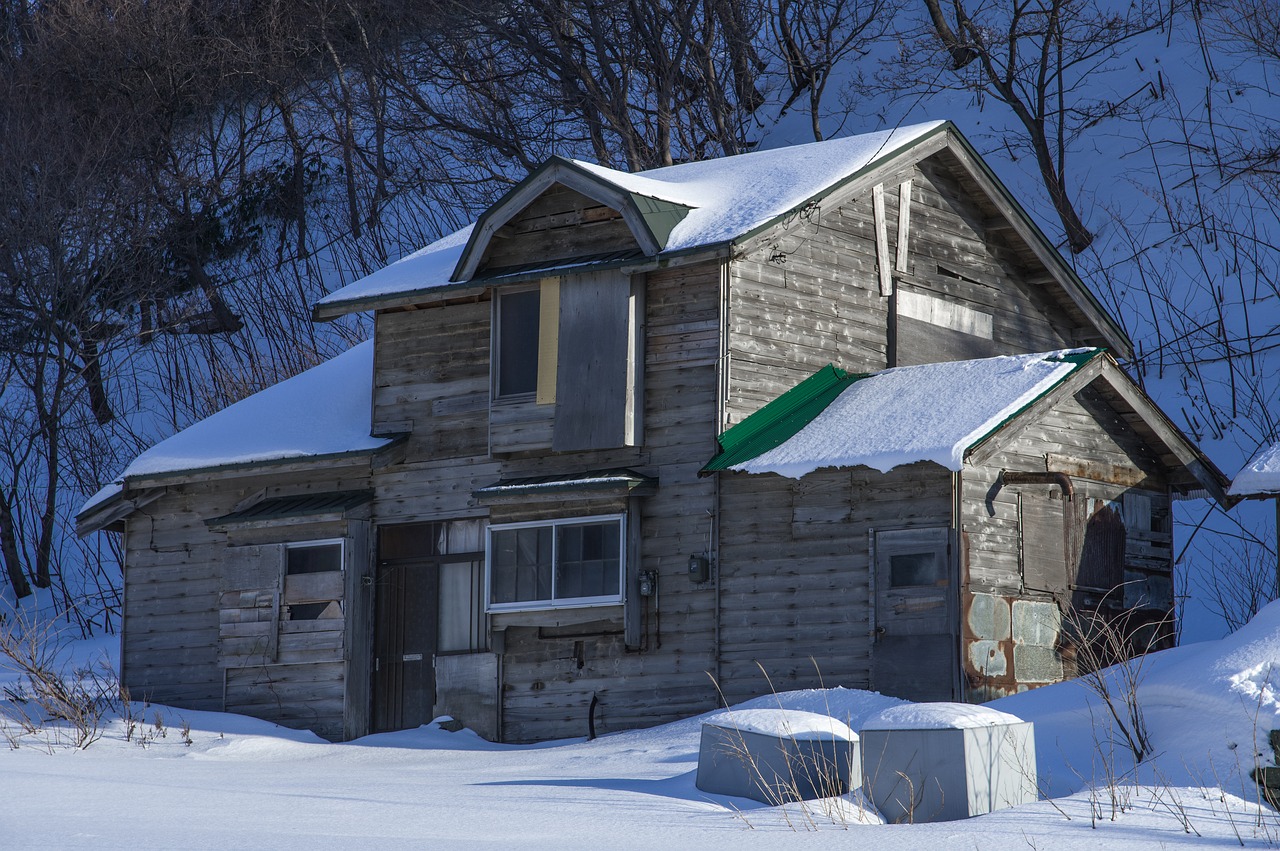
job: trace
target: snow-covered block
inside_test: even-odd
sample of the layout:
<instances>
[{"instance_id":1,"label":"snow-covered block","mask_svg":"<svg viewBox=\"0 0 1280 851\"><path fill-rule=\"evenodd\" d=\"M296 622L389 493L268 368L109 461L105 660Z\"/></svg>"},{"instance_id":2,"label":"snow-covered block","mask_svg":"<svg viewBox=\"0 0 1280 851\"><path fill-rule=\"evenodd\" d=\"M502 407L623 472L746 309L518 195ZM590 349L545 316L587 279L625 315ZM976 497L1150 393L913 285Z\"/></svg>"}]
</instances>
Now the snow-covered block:
<instances>
[{"instance_id":1,"label":"snow-covered block","mask_svg":"<svg viewBox=\"0 0 1280 851\"><path fill-rule=\"evenodd\" d=\"M861 732L864 792L889 823L946 821L965 818L1037 800L1038 795L1033 725L1007 713L968 704L926 703L894 706L869 719Z\"/></svg>"},{"instance_id":2,"label":"snow-covered block","mask_svg":"<svg viewBox=\"0 0 1280 851\"><path fill-rule=\"evenodd\" d=\"M855 788L862 774L858 735L843 722L819 713L779 709L733 710L702 726L696 786L708 793L745 797L771 805L843 795Z\"/></svg>"}]
</instances>

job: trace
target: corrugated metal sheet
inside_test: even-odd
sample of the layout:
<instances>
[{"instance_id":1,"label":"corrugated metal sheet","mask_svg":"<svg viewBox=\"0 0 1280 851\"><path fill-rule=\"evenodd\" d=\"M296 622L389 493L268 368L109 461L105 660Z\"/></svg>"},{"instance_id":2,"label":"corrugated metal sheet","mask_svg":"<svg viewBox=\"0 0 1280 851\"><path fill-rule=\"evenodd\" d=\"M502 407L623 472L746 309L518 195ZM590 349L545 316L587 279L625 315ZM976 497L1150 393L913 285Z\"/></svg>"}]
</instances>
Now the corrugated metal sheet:
<instances>
[{"instance_id":1,"label":"corrugated metal sheet","mask_svg":"<svg viewBox=\"0 0 1280 851\"><path fill-rule=\"evenodd\" d=\"M361 490L297 495L263 499L247 507L208 521L208 525L223 525L280 519L289 517L308 516L343 512L373 500L373 490Z\"/></svg>"}]
</instances>

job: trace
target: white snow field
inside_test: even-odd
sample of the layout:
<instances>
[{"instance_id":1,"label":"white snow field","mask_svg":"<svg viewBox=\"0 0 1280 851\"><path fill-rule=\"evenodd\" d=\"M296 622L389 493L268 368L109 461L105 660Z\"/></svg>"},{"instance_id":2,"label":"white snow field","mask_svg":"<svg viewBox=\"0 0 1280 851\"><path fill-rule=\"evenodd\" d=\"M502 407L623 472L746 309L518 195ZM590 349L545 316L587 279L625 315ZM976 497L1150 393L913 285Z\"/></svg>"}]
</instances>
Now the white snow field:
<instances>
[{"instance_id":1,"label":"white snow field","mask_svg":"<svg viewBox=\"0 0 1280 851\"><path fill-rule=\"evenodd\" d=\"M988 705L1035 723L1041 788L1055 798L959 822L886 826L855 797L776 807L703 793L694 786L700 724L717 713L646 730L527 746L489 744L468 731L449 733L434 725L339 745L241 716L133 704L144 723L127 743L124 720L114 718L101 739L83 751L55 743L57 728L26 736L8 723L8 741L0 740L0 848L270 848L735 849L772 848L969 849L1203 848L1280 847L1280 817L1253 802L1258 795L1247 775L1256 760L1271 761L1265 732L1280 725L1280 695L1275 685L1280 670L1280 604L1272 604L1242 630L1220 641L1190 645L1146 658L1140 694L1156 755L1134 771L1122 748L1110 743L1106 710L1080 682L1060 683ZM765 696L726 712L781 708L823 713L859 730L866 719L903 702L868 692L836 688ZM182 724L189 724L191 744L183 743ZM157 736L155 717L160 716L166 735ZM14 688L12 675L0 687Z\"/></svg>"}]
</instances>

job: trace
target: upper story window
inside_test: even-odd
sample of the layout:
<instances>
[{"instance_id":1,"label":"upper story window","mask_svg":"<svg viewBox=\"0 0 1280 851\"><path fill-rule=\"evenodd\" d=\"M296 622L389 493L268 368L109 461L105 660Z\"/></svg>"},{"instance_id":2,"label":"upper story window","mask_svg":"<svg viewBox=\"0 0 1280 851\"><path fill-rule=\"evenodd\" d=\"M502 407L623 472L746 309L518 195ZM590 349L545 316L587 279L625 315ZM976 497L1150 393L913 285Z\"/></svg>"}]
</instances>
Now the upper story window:
<instances>
[{"instance_id":1,"label":"upper story window","mask_svg":"<svg viewBox=\"0 0 1280 851\"><path fill-rule=\"evenodd\" d=\"M602 605L621 603L624 562L624 518L620 515L498 525L489 527L488 567L489 611L495 611Z\"/></svg>"},{"instance_id":2,"label":"upper story window","mask_svg":"<svg viewBox=\"0 0 1280 851\"><path fill-rule=\"evenodd\" d=\"M536 393L538 383L538 361L540 310L540 292L537 288L499 293L497 299L497 328L495 342L497 373L495 383L495 398L506 398Z\"/></svg>"}]
</instances>

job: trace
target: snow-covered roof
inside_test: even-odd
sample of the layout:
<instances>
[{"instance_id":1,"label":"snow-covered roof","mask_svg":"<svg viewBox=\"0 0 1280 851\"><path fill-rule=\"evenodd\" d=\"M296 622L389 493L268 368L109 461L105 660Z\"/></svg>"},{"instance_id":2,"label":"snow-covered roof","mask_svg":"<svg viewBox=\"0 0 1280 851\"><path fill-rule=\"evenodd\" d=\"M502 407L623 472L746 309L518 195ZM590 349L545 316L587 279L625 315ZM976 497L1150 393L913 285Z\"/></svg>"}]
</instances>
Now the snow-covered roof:
<instances>
[{"instance_id":1,"label":"snow-covered roof","mask_svg":"<svg viewBox=\"0 0 1280 851\"><path fill-rule=\"evenodd\" d=\"M1280 442L1260 449L1255 455L1236 475L1228 492L1232 496L1246 497L1267 494L1280 494Z\"/></svg>"},{"instance_id":2,"label":"snow-covered roof","mask_svg":"<svg viewBox=\"0 0 1280 851\"><path fill-rule=\"evenodd\" d=\"M113 496L128 479L167 475L255 463L330 456L376 450L393 442L389 438L371 437L371 404L374 344L369 340L307 371L254 394L194 424L141 453L113 482L89 500L81 510L81 514Z\"/></svg>"},{"instance_id":3,"label":"snow-covered roof","mask_svg":"<svg viewBox=\"0 0 1280 851\"><path fill-rule=\"evenodd\" d=\"M572 166L619 190L688 207L690 212L670 231L660 256L731 242L780 217L879 160L945 125L936 121L845 138L678 165L632 174L580 161L570 161ZM318 301L318 307L419 292L447 285L472 233L472 224Z\"/></svg>"},{"instance_id":4,"label":"snow-covered roof","mask_svg":"<svg viewBox=\"0 0 1280 851\"><path fill-rule=\"evenodd\" d=\"M819 468L866 466L885 472L905 464L929 460L956 472L962 468L965 452L1101 352L1092 348L900 367L865 376L846 376L834 388L837 392L816 415L801 413L807 423L772 448L756 453L749 447L732 462L719 467L714 460L707 469L726 469L799 478ZM732 429L720 438L723 446L731 442ZM750 428L751 417L735 428ZM752 417L768 414L767 408Z\"/></svg>"}]
</instances>

